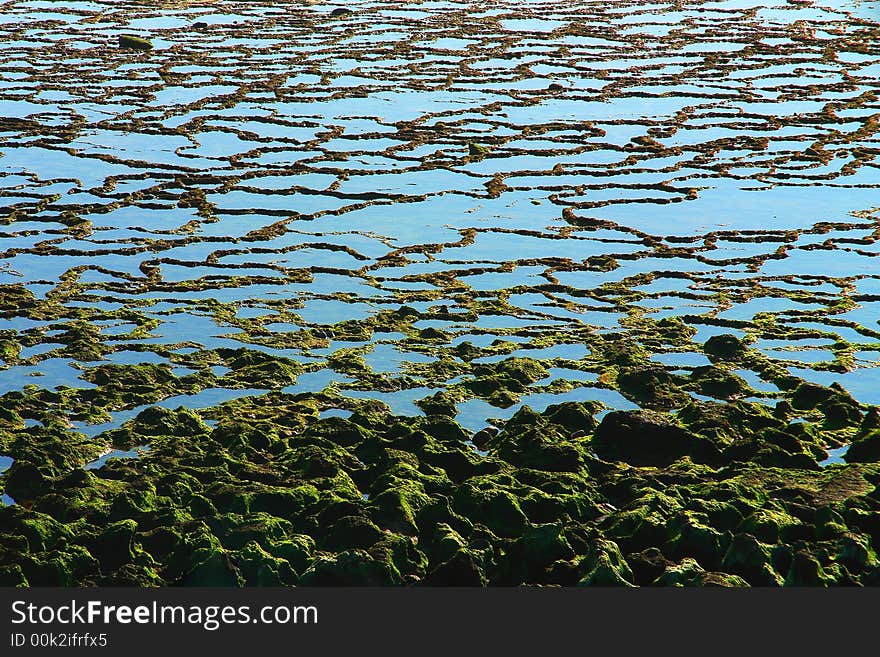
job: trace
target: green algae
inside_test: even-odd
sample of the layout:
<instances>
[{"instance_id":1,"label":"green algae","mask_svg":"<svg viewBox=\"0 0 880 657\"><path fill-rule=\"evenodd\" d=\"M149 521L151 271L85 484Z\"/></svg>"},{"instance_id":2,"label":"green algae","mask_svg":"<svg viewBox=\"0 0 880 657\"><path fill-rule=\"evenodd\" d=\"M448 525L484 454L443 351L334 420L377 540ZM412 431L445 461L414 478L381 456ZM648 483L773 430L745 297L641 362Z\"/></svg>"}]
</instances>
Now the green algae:
<instances>
[{"instance_id":1,"label":"green algae","mask_svg":"<svg viewBox=\"0 0 880 657\"><path fill-rule=\"evenodd\" d=\"M473 584L737 586L828 585L875 582L879 565L873 546L880 535L875 483L880 481L880 466L872 463L805 468L793 460L768 468L761 448L736 451L734 461L723 456L744 440L760 442L767 425L787 426L766 412L748 412L751 404L742 401L740 415L718 415L709 423L724 430L700 437L702 414L682 414L676 422L657 412L607 414L596 422L597 405L570 402L536 413L525 407L486 440L487 456L479 457L464 444L473 436L446 416L402 417L364 408L349 419L319 416L312 410L321 398L272 393L273 404L230 403L217 426L209 426L193 411L149 408L123 426L128 442L150 437L153 449L137 458L112 462L97 470L83 471L74 433L49 434L54 442L11 443L3 447L18 459L4 478L19 504L0 508L0 555L5 579L14 585L131 584L139 586L169 585ZM53 468L18 483L15 466L58 451L60 440L72 451ZM788 434L807 453L826 430L821 422L812 430ZM749 426L752 439L741 437L739 427ZM246 416L255 409L263 411L258 422Z\"/></svg>"},{"instance_id":2,"label":"green algae","mask_svg":"<svg viewBox=\"0 0 880 657\"><path fill-rule=\"evenodd\" d=\"M120 35L118 39L119 47L124 48L140 50L151 50L153 47L152 43L147 39L130 35Z\"/></svg>"}]
</instances>

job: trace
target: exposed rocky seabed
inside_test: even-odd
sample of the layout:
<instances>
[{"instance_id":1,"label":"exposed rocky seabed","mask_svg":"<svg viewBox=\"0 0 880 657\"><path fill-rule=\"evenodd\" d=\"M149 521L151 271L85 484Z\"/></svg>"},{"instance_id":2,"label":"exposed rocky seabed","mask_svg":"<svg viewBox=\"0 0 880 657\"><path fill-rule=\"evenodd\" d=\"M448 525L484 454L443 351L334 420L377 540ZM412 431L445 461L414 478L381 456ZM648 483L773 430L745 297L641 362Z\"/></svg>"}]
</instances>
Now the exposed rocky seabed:
<instances>
[{"instance_id":1,"label":"exposed rocky seabed","mask_svg":"<svg viewBox=\"0 0 880 657\"><path fill-rule=\"evenodd\" d=\"M880 3L854 0L590 1L145 2L0 2L0 586L524 585L799 586L878 585L880 576L880 256Z\"/></svg>"}]
</instances>

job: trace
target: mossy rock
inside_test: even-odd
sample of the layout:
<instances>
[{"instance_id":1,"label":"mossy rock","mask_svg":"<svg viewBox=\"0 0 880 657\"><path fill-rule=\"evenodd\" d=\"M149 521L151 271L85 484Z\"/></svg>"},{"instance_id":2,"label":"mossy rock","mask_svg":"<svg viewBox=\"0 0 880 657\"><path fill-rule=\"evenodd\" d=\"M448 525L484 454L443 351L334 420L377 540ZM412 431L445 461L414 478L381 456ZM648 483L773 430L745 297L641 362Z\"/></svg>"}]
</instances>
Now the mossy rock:
<instances>
[{"instance_id":1,"label":"mossy rock","mask_svg":"<svg viewBox=\"0 0 880 657\"><path fill-rule=\"evenodd\" d=\"M748 389L748 385L743 378L720 367L714 366L702 366L694 369L691 375L691 379L702 394L718 398L730 398L743 393Z\"/></svg>"},{"instance_id":2,"label":"mossy rock","mask_svg":"<svg viewBox=\"0 0 880 657\"><path fill-rule=\"evenodd\" d=\"M151 50L153 46L150 40L130 35L120 35L118 38L118 44L120 48L143 50Z\"/></svg>"},{"instance_id":3,"label":"mossy rock","mask_svg":"<svg viewBox=\"0 0 880 657\"><path fill-rule=\"evenodd\" d=\"M296 584L298 580L297 574L286 560L277 557L271 554L255 541L251 541L241 549L230 554L230 558L243 578L245 586L287 586Z\"/></svg>"},{"instance_id":4,"label":"mossy rock","mask_svg":"<svg viewBox=\"0 0 880 657\"><path fill-rule=\"evenodd\" d=\"M703 351L709 356L719 360L736 360L745 354L746 350L745 344L738 338L731 334L720 334L709 338L703 345Z\"/></svg>"},{"instance_id":5,"label":"mossy rock","mask_svg":"<svg viewBox=\"0 0 880 657\"><path fill-rule=\"evenodd\" d=\"M675 558L681 558L687 556L693 557L708 568L717 568L721 566L722 556L730 542L731 538L727 532L720 532L709 526L707 517L691 512L682 512L667 523L668 545L666 552Z\"/></svg>"},{"instance_id":6,"label":"mossy rock","mask_svg":"<svg viewBox=\"0 0 880 657\"><path fill-rule=\"evenodd\" d=\"M779 543L784 530L802 525L801 521L785 512L780 510L766 509L759 509L744 519L737 531L743 533L750 534L762 542L769 544Z\"/></svg>"},{"instance_id":7,"label":"mossy rock","mask_svg":"<svg viewBox=\"0 0 880 657\"><path fill-rule=\"evenodd\" d=\"M594 434L591 445L599 457L608 460L624 461L633 465L644 466L657 466L668 465L684 456L689 456L698 462L716 463L721 456L718 447L705 437L690 432L665 415L649 411L614 411L605 416Z\"/></svg>"},{"instance_id":8,"label":"mossy rock","mask_svg":"<svg viewBox=\"0 0 880 657\"><path fill-rule=\"evenodd\" d=\"M319 556L301 578L300 583L304 586L376 586L401 584L402 580L399 573L390 563L376 559L364 550L348 550L337 554Z\"/></svg>"},{"instance_id":9,"label":"mossy rock","mask_svg":"<svg viewBox=\"0 0 880 657\"><path fill-rule=\"evenodd\" d=\"M821 587L833 586L837 583L833 572L827 572L820 563L815 556L804 550L800 550L794 553L789 571L784 582L785 586L798 586Z\"/></svg>"},{"instance_id":10,"label":"mossy rock","mask_svg":"<svg viewBox=\"0 0 880 657\"><path fill-rule=\"evenodd\" d=\"M671 408L682 405L689 400L689 396L681 387L682 381L670 374L662 367L651 365L625 366L618 371L617 384L624 395L641 403L649 405L653 408Z\"/></svg>"},{"instance_id":11,"label":"mossy rock","mask_svg":"<svg viewBox=\"0 0 880 657\"><path fill-rule=\"evenodd\" d=\"M182 578L180 583L185 586L206 587L244 587L245 581L241 573L231 560L228 553L220 549L209 554Z\"/></svg>"},{"instance_id":12,"label":"mossy rock","mask_svg":"<svg viewBox=\"0 0 880 657\"><path fill-rule=\"evenodd\" d=\"M0 587L9 588L27 588L29 584L19 564L9 564L0 566Z\"/></svg>"},{"instance_id":13,"label":"mossy rock","mask_svg":"<svg viewBox=\"0 0 880 657\"><path fill-rule=\"evenodd\" d=\"M783 578L772 568L772 558L769 548L761 543L752 535L740 533L734 536L727 549L722 562L722 569L727 572L741 576L752 586L780 586L783 582Z\"/></svg>"},{"instance_id":14,"label":"mossy rock","mask_svg":"<svg viewBox=\"0 0 880 657\"><path fill-rule=\"evenodd\" d=\"M793 408L800 410L812 410L818 406L823 402L827 401L837 394L832 388L809 382L801 382L794 391L791 398L791 404Z\"/></svg>"},{"instance_id":15,"label":"mossy rock","mask_svg":"<svg viewBox=\"0 0 880 657\"><path fill-rule=\"evenodd\" d=\"M865 435L860 437L851 444L843 458L849 463L873 463L880 462L880 430L874 430Z\"/></svg>"},{"instance_id":16,"label":"mossy rock","mask_svg":"<svg viewBox=\"0 0 880 657\"><path fill-rule=\"evenodd\" d=\"M634 576L627 562L622 555L618 546L615 542L602 539L598 539L593 542L587 555L579 562L578 567L583 574L578 583L581 586L624 587L632 587Z\"/></svg>"},{"instance_id":17,"label":"mossy rock","mask_svg":"<svg viewBox=\"0 0 880 657\"><path fill-rule=\"evenodd\" d=\"M457 492L455 498L455 508L460 509L463 515L487 527L496 535L502 537L519 537L528 525L528 519L521 509L520 504L516 497L507 491L496 488L478 488L466 482Z\"/></svg>"},{"instance_id":18,"label":"mossy rock","mask_svg":"<svg viewBox=\"0 0 880 657\"><path fill-rule=\"evenodd\" d=\"M368 548L376 543L384 537L384 533L367 517L353 515L343 517L336 521L327 531L321 542L322 548L334 551L353 548Z\"/></svg>"}]
</instances>

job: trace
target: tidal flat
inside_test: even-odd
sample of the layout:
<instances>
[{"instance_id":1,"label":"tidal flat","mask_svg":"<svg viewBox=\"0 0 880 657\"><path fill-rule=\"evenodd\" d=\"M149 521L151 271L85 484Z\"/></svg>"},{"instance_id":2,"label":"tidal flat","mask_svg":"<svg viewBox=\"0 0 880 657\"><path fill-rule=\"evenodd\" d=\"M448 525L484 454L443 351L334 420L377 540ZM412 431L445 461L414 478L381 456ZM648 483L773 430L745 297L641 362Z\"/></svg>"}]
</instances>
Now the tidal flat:
<instances>
[{"instance_id":1,"label":"tidal flat","mask_svg":"<svg viewBox=\"0 0 880 657\"><path fill-rule=\"evenodd\" d=\"M70 2L0 0L0 586L317 586L322 585L535 586L874 586L880 579L880 202L880 2L852 0L683 0L673 3L520 0L477 3L458 0Z\"/></svg>"}]
</instances>

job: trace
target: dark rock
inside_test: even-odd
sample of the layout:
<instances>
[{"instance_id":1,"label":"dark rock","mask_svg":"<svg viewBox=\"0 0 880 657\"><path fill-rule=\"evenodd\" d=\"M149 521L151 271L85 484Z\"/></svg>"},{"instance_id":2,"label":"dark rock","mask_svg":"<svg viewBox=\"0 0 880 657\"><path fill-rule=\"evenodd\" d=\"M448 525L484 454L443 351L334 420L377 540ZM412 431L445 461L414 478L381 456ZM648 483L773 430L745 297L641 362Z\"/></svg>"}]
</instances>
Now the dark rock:
<instances>
[{"instance_id":1,"label":"dark rock","mask_svg":"<svg viewBox=\"0 0 880 657\"><path fill-rule=\"evenodd\" d=\"M758 541L755 537L748 534L737 534L729 545L722 562L722 569L727 572L742 576L753 586L780 586L783 580L773 569L771 563L771 556L769 550Z\"/></svg>"},{"instance_id":2,"label":"dark rock","mask_svg":"<svg viewBox=\"0 0 880 657\"><path fill-rule=\"evenodd\" d=\"M152 43L147 39L135 36L127 35L119 35L118 40L118 44L120 48L143 50L151 50L153 47Z\"/></svg>"},{"instance_id":3,"label":"dark rock","mask_svg":"<svg viewBox=\"0 0 880 657\"><path fill-rule=\"evenodd\" d=\"M450 558L433 569L426 576L423 583L430 586L481 587L488 583L487 577L471 553L464 550L458 550Z\"/></svg>"},{"instance_id":4,"label":"dark rock","mask_svg":"<svg viewBox=\"0 0 880 657\"><path fill-rule=\"evenodd\" d=\"M597 538L592 544L589 552L580 562L578 567L583 574L579 582L580 586L627 587L633 586L634 577L629 565L621 554L618 546L615 542Z\"/></svg>"},{"instance_id":5,"label":"dark rock","mask_svg":"<svg viewBox=\"0 0 880 657\"><path fill-rule=\"evenodd\" d=\"M399 584L403 582L398 571L388 562L378 560L363 550L349 550L334 555L319 557L299 580L302 586L377 586Z\"/></svg>"},{"instance_id":6,"label":"dark rock","mask_svg":"<svg viewBox=\"0 0 880 657\"><path fill-rule=\"evenodd\" d=\"M688 556L693 557L700 563L710 568L718 568L721 564L722 557L730 540L729 534L720 532L704 524L696 513L682 512L668 522L667 529L670 537L668 543L667 553L676 558Z\"/></svg>"},{"instance_id":7,"label":"dark rock","mask_svg":"<svg viewBox=\"0 0 880 657\"><path fill-rule=\"evenodd\" d=\"M791 399L791 404L793 408L800 410L811 410L817 407L821 403L831 398L835 395L835 391L828 387L809 382L802 382L795 390Z\"/></svg>"},{"instance_id":8,"label":"dark rock","mask_svg":"<svg viewBox=\"0 0 880 657\"><path fill-rule=\"evenodd\" d=\"M834 578L830 576L825 571L816 558L811 554L802 550L794 553L791 565L785 581L785 586L829 586L834 584Z\"/></svg>"},{"instance_id":9,"label":"dark rock","mask_svg":"<svg viewBox=\"0 0 880 657\"><path fill-rule=\"evenodd\" d=\"M681 388L678 382L663 367L651 365L623 366L618 373L617 382L622 393L631 398L657 408L671 408L685 403L690 397Z\"/></svg>"},{"instance_id":10,"label":"dark rock","mask_svg":"<svg viewBox=\"0 0 880 657\"><path fill-rule=\"evenodd\" d=\"M843 458L847 463L872 463L880 461L880 430L873 430L869 433L859 438L852 443Z\"/></svg>"},{"instance_id":11,"label":"dark rock","mask_svg":"<svg viewBox=\"0 0 880 657\"><path fill-rule=\"evenodd\" d=\"M488 447L495 455L516 466L548 471L575 472L581 468L583 459L582 452L578 446L565 439L557 430L550 428L537 428L533 427L512 434L506 429L488 443Z\"/></svg>"},{"instance_id":12,"label":"dark rock","mask_svg":"<svg viewBox=\"0 0 880 657\"><path fill-rule=\"evenodd\" d=\"M735 360L742 356L745 352L746 348L742 341L732 334L723 334L710 337L704 344L703 347L704 352L711 357L721 360Z\"/></svg>"},{"instance_id":13,"label":"dark rock","mask_svg":"<svg viewBox=\"0 0 880 657\"><path fill-rule=\"evenodd\" d=\"M652 547L637 553L631 553L626 556L627 563L630 565L634 578L634 583L640 586L648 585L652 583L660 577L670 563L663 555L657 547Z\"/></svg>"},{"instance_id":14,"label":"dark rock","mask_svg":"<svg viewBox=\"0 0 880 657\"><path fill-rule=\"evenodd\" d=\"M30 463L16 461L5 475L5 491L15 499L21 501L33 499L46 491L51 484L50 478L46 476L42 469Z\"/></svg>"},{"instance_id":15,"label":"dark rock","mask_svg":"<svg viewBox=\"0 0 880 657\"><path fill-rule=\"evenodd\" d=\"M368 548L383 538L384 534L375 524L368 519L361 516L346 516L341 518L327 531L327 535L323 541L325 547L335 551L354 548Z\"/></svg>"},{"instance_id":16,"label":"dark rock","mask_svg":"<svg viewBox=\"0 0 880 657\"><path fill-rule=\"evenodd\" d=\"M708 439L688 431L671 420L668 416L649 411L615 411L605 416L596 431L591 443L597 455L606 460L617 460L640 466L667 465L684 456L689 456L696 462L717 462L721 451Z\"/></svg>"},{"instance_id":17,"label":"dark rock","mask_svg":"<svg viewBox=\"0 0 880 657\"><path fill-rule=\"evenodd\" d=\"M484 449L488 445L489 441L499 433L498 429L491 427L487 427L474 434L472 441L475 446L480 449Z\"/></svg>"}]
</instances>

